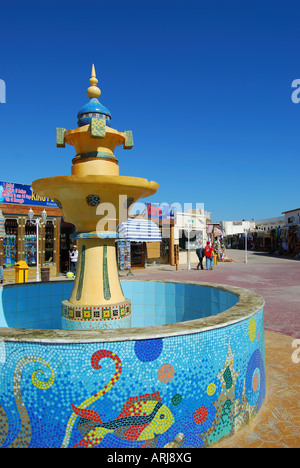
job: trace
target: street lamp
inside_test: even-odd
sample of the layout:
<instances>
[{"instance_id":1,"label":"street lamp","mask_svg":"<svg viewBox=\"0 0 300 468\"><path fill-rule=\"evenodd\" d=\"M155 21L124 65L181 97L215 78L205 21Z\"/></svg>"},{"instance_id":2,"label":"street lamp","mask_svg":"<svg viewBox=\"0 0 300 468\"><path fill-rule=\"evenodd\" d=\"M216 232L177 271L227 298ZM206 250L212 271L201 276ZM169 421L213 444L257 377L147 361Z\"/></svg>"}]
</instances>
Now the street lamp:
<instances>
[{"instance_id":1,"label":"street lamp","mask_svg":"<svg viewBox=\"0 0 300 468\"><path fill-rule=\"evenodd\" d=\"M39 262L39 229L42 225L46 224L47 217L47 213L44 209L41 215L43 219L39 218L34 218L34 213L32 209L30 208L28 212L29 222L31 224L36 226L36 265L37 269L36 274L36 281L38 282L40 281Z\"/></svg>"},{"instance_id":2,"label":"street lamp","mask_svg":"<svg viewBox=\"0 0 300 468\"><path fill-rule=\"evenodd\" d=\"M245 240L245 263L247 263L247 229L244 230Z\"/></svg>"}]
</instances>

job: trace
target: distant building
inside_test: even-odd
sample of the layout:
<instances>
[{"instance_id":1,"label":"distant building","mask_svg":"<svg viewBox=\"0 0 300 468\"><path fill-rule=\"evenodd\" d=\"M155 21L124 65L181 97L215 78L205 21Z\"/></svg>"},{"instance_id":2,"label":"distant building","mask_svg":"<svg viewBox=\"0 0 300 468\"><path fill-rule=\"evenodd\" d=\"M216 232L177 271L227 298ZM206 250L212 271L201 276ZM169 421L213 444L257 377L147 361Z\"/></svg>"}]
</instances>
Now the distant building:
<instances>
[{"instance_id":1,"label":"distant building","mask_svg":"<svg viewBox=\"0 0 300 468\"><path fill-rule=\"evenodd\" d=\"M181 249L186 250L188 249L188 233L190 236L190 247L189 245L190 250L194 250L203 243L206 239L206 218L204 210L188 210L188 212L177 212L177 215L175 227L175 242L179 243Z\"/></svg>"},{"instance_id":2,"label":"distant building","mask_svg":"<svg viewBox=\"0 0 300 468\"><path fill-rule=\"evenodd\" d=\"M284 235L286 236L281 244L290 255L300 258L300 208L297 209L289 210L282 213L285 217L285 234L281 233L282 237Z\"/></svg>"},{"instance_id":3,"label":"distant building","mask_svg":"<svg viewBox=\"0 0 300 468\"><path fill-rule=\"evenodd\" d=\"M279 217L275 217L258 220L255 220L255 228L260 231L271 231L272 229L276 229L284 227L286 223L285 221L285 217L283 216L277 216Z\"/></svg>"},{"instance_id":4,"label":"distant building","mask_svg":"<svg viewBox=\"0 0 300 468\"><path fill-rule=\"evenodd\" d=\"M283 212L282 214L286 215L285 216L285 222L286 226L295 225L300 224L300 208L296 209Z\"/></svg>"},{"instance_id":5,"label":"distant building","mask_svg":"<svg viewBox=\"0 0 300 468\"><path fill-rule=\"evenodd\" d=\"M220 224L223 230L224 230L225 236L232 236L245 233L245 230L250 231L254 231L255 227L255 222L253 221L244 220L240 221L221 221Z\"/></svg>"},{"instance_id":6,"label":"distant building","mask_svg":"<svg viewBox=\"0 0 300 468\"><path fill-rule=\"evenodd\" d=\"M224 243L227 248L244 248L245 232L247 233L248 244L250 237L250 233L255 232L255 221L242 220L240 221L221 221L220 226L224 233Z\"/></svg>"},{"instance_id":7,"label":"distant building","mask_svg":"<svg viewBox=\"0 0 300 468\"><path fill-rule=\"evenodd\" d=\"M206 240L206 231L207 211L200 209L189 209L188 212L177 212L175 227L175 244L179 245L179 264L186 264L188 261L188 252L190 252L190 261L194 263L199 261L196 254L196 248L202 245Z\"/></svg>"}]
</instances>

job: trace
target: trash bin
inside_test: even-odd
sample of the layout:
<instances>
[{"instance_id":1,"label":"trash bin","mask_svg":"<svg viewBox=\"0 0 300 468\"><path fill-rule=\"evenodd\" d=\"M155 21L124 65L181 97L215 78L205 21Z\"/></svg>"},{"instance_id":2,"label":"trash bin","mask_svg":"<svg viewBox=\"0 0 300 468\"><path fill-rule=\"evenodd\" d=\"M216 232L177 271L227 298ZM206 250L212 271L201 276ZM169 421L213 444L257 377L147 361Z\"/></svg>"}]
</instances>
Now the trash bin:
<instances>
[{"instance_id":1,"label":"trash bin","mask_svg":"<svg viewBox=\"0 0 300 468\"><path fill-rule=\"evenodd\" d=\"M15 269L15 283L23 283L27 282L28 274L29 267L25 261L20 261L16 263L14 267Z\"/></svg>"},{"instance_id":2,"label":"trash bin","mask_svg":"<svg viewBox=\"0 0 300 468\"><path fill-rule=\"evenodd\" d=\"M42 267L41 270L41 281L43 282L50 281L50 267Z\"/></svg>"}]
</instances>

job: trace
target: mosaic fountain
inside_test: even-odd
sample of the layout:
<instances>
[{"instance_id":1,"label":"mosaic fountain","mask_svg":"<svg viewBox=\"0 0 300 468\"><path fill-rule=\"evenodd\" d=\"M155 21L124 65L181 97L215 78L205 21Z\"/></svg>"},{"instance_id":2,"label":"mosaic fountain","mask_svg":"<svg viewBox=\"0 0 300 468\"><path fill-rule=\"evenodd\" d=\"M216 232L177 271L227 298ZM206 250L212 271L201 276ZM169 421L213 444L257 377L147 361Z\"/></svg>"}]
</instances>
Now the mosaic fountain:
<instances>
[{"instance_id":1,"label":"mosaic fountain","mask_svg":"<svg viewBox=\"0 0 300 468\"><path fill-rule=\"evenodd\" d=\"M61 209L65 221L76 226L76 234L72 237L78 241L78 271L70 299L63 302L62 311L63 329L86 329L130 327L131 307L130 300L124 297L119 279L116 257L115 240L118 236L116 229L119 223L120 211L127 213L127 209L140 198L148 196L156 192L158 184L142 178L119 176L118 160L114 154L115 148L122 144L125 150L133 147L132 135L130 131L120 132L110 127L111 113L97 99L101 94L93 65L90 86L87 91L90 101L78 112L78 128L72 130L58 129L58 145L62 146L67 143L75 147L76 153L70 175L37 180L33 182L34 191L39 195L54 199ZM98 210L102 207L102 223ZM108 207L108 214L104 216L104 211Z\"/></svg>"},{"instance_id":2,"label":"mosaic fountain","mask_svg":"<svg viewBox=\"0 0 300 468\"><path fill-rule=\"evenodd\" d=\"M139 199L155 193L158 185L145 179L120 176L114 149L122 144L126 150L133 146L131 131L120 132L110 127L111 114L99 101L100 91L93 66L88 93L90 100L78 113L78 127L74 130L57 129L57 146L62 147L67 143L74 146L76 151L70 175L37 180L32 185L39 195L54 198L62 210L65 220L77 226L74 236L79 248L79 259L75 281L62 280L0 286L0 447L53 448L59 447L140 448L182 448L211 447L249 424L262 407L266 392L264 334L264 299L255 293L244 289L208 283L192 282L119 280L115 251L116 227L123 216L121 212ZM104 215L102 205L114 208Z\"/></svg>"}]
</instances>

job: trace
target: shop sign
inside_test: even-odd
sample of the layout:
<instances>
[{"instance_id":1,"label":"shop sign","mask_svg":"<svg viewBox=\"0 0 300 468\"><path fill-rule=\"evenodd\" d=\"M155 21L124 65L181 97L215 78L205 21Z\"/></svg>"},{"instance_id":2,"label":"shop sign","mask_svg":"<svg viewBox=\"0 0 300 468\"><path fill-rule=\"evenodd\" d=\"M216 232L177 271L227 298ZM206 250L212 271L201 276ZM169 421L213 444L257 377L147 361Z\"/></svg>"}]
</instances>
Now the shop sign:
<instances>
[{"instance_id":1,"label":"shop sign","mask_svg":"<svg viewBox=\"0 0 300 468\"><path fill-rule=\"evenodd\" d=\"M56 203L52 199L45 197L41 197L34 193L32 187L29 185L25 185L14 183L0 181L0 203L16 204L23 205L33 205L49 207L57 207Z\"/></svg>"},{"instance_id":2,"label":"shop sign","mask_svg":"<svg viewBox=\"0 0 300 468\"><path fill-rule=\"evenodd\" d=\"M175 219L176 217L176 212L175 208L168 205L166 205L162 204L162 205L150 203L146 203L147 215L148 219Z\"/></svg>"}]
</instances>

